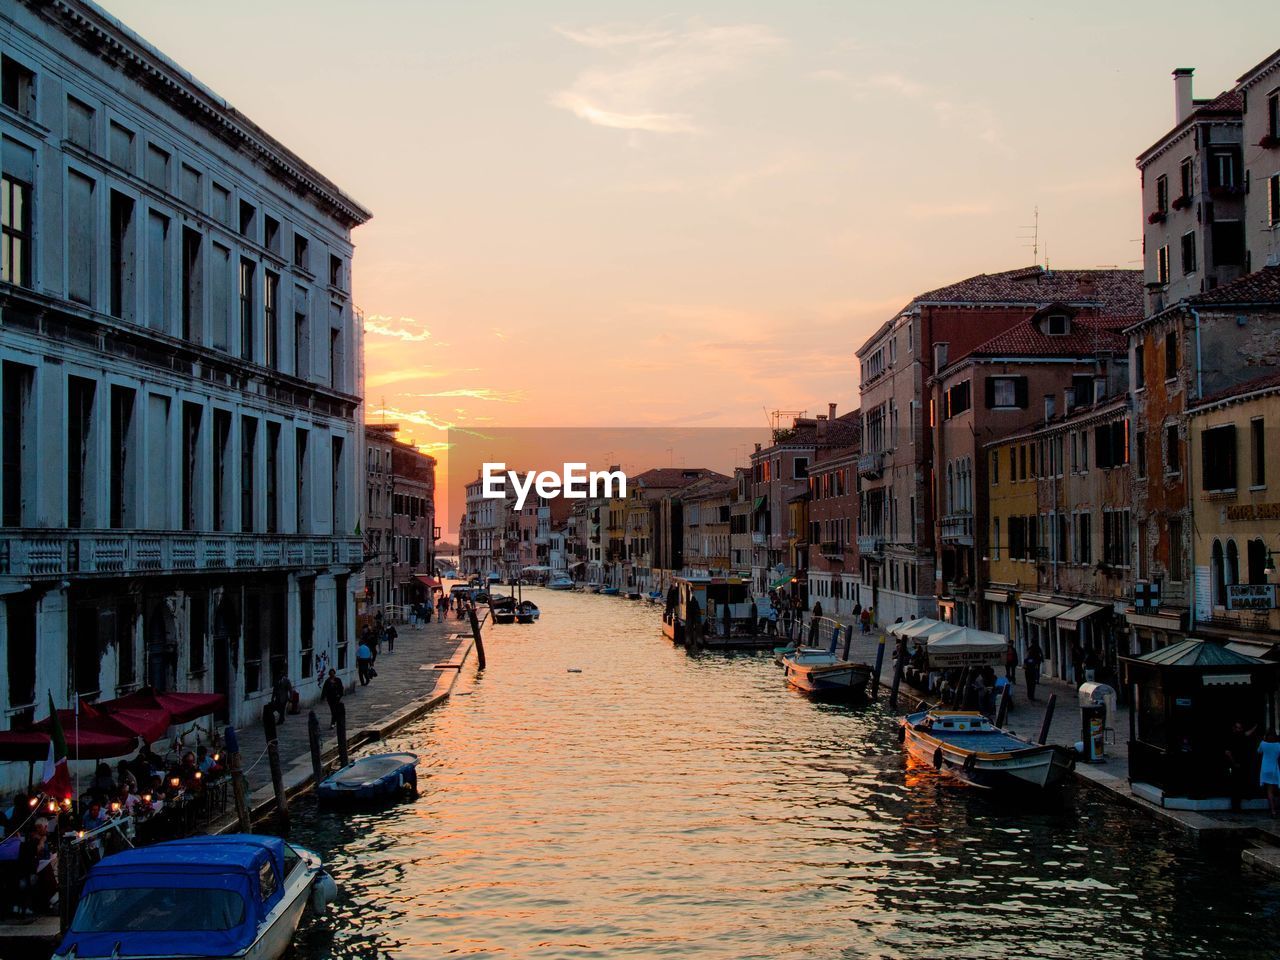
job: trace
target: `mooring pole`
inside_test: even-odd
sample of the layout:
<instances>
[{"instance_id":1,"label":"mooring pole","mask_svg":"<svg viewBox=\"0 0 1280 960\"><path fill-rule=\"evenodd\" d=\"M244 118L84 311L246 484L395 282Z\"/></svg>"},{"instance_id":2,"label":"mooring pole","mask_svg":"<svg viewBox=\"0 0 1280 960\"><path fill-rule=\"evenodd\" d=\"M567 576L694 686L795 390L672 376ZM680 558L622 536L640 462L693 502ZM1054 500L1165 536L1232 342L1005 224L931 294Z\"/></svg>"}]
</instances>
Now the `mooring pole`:
<instances>
[{"instance_id":1,"label":"mooring pole","mask_svg":"<svg viewBox=\"0 0 1280 960\"><path fill-rule=\"evenodd\" d=\"M896 711L898 706L898 695L905 664L906 638L898 638L895 657L895 664L891 688L889 705L891 710ZM883 633L880 640L882 647L885 642Z\"/></svg>"},{"instance_id":2,"label":"mooring pole","mask_svg":"<svg viewBox=\"0 0 1280 960\"><path fill-rule=\"evenodd\" d=\"M289 828L289 814L287 797L284 786L282 768L279 750L278 735L274 707L270 703L263 708L262 718L265 735L267 739L267 752L274 795L282 834L287 835Z\"/></svg>"},{"instance_id":3,"label":"mooring pole","mask_svg":"<svg viewBox=\"0 0 1280 960\"><path fill-rule=\"evenodd\" d=\"M308 735L313 776L316 785L323 779L323 766L321 756L321 738L319 721L315 711L311 709L308 716Z\"/></svg>"},{"instance_id":4,"label":"mooring pole","mask_svg":"<svg viewBox=\"0 0 1280 960\"><path fill-rule=\"evenodd\" d=\"M1011 696L1012 684L1007 684L1003 689L995 720L995 725L1000 728L1004 727L1011 701Z\"/></svg>"},{"instance_id":5,"label":"mooring pole","mask_svg":"<svg viewBox=\"0 0 1280 960\"><path fill-rule=\"evenodd\" d=\"M346 710L344 701L339 701L336 705L337 709L335 718L339 766L345 768L349 763L348 745L346 723Z\"/></svg>"},{"instance_id":6,"label":"mooring pole","mask_svg":"<svg viewBox=\"0 0 1280 960\"><path fill-rule=\"evenodd\" d=\"M477 652L478 666L481 670L486 667L486 658L483 643L481 626L474 607L471 607L468 611L471 629Z\"/></svg>"},{"instance_id":7,"label":"mooring pole","mask_svg":"<svg viewBox=\"0 0 1280 960\"><path fill-rule=\"evenodd\" d=\"M882 634L878 642L874 667L871 691L873 700L877 695L882 673L882 667L886 644L886 635ZM851 642L854 626L850 624L849 631L849 636L846 649Z\"/></svg>"},{"instance_id":8,"label":"mooring pole","mask_svg":"<svg viewBox=\"0 0 1280 960\"><path fill-rule=\"evenodd\" d=\"M853 637L853 626L850 625L845 628L845 641L843 646L842 659L847 662L851 654L852 641Z\"/></svg>"},{"instance_id":9,"label":"mooring pole","mask_svg":"<svg viewBox=\"0 0 1280 960\"><path fill-rule=\"evenodd\" d=\"M1046 708L1038 740L1039 745L1046 744L1056 704L1056 693L1050 695Z\"/></svg>"},{"instance_id":10,"label":"mooring pole","mask_svg":"<svg viewBox=\"0 0 1280 960\"><path fill-rule=\"evenodd\" d=\"M228 765L232 781L232 791L240 833L251 833L252 825L247 803L245 781L237 732L233 726L227 726L225 736L225 740L228 756Z\"/></svg>"}]
</instances>

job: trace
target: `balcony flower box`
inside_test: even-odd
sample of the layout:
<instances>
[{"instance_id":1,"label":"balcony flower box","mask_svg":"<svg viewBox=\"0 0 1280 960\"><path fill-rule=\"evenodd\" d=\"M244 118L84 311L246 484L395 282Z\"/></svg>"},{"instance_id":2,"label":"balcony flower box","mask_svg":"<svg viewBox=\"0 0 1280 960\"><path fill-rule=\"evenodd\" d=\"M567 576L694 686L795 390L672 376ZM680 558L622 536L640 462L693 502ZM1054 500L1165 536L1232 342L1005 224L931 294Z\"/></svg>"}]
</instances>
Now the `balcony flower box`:
<instances>
[{"instance_id":1,"label":"balcony flower box","mask_svg":"<svg viewBox=\"0 0 1280 960\"><path fill-rule=\"evenodd\" d=\"M1147 220L1148 224L1156 224L1164 222L1166 218L1166 214L1164 212L1156 210L1149 214Z\"/></svg>"},{"instance_id":2,"label":"balcony flower box","mask_svg":"<svg viewBox=\"0 0 1280 960\"><path fill-rule=\"evenodd\" d=\"M1280 137L1267 133L1259 140L1258 145L1265 149L1274 149L1280 146Z\"/></svg>"},{"instance_id":3,"label":"balcony flower box","mask_svg":"<svg viewBox=\"0 0 1280 960\"><path fill-rule=\"evenodd\" d=\"M1171 205L1174 210L1181 210L1190 208L1192 204L1190 196L1182 195L1173 200Z\"/></svg>"}]
</instances>

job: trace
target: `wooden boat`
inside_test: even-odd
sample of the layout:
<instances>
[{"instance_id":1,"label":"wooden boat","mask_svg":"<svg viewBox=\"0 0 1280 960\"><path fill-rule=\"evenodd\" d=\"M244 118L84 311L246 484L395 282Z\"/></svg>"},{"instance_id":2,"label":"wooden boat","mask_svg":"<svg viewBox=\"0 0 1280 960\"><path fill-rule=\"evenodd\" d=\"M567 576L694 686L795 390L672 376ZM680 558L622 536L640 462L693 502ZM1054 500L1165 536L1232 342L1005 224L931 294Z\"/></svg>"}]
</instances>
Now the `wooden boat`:
<instances>
[{"instance_id":1,"label":"wooden boat","mask_svg":"<svg viewBox=\"0 0 1280 960\"><path fill-rule=\"evenodd\" d=\"M1031 788L1044 789L1059 785L1074 768L1074 754L1063 747L1037 744L996 726L987 718L978 712L936 709L916 712L901 719L899 735L912 757L966 783L989 789Z\"/></svg>"},{"instance_id":2,"label":"wooden boat","mask_svg":"<svg viewBox=\"0 0 1280 960\"><path fill-rule=\"evenodd\" d=\"M488 600L492 621L497 624L510 624L516 622L517 608L516 598L512 596L491 595Z\"/></svg>"},{"instance_id":3,"label":"wooden boat","mask_svg":"<svg viewBox=\"0 0 1280 960\"><path fill-rule=\"evenodd\" d=\"M288 952L306 906L321 914L336 895L336 884L323 870L318 854L271 836L233 834L190 838L135 848L104 858L89 869L72 922L55 954L57 960L104 960L125 957L153 960L182 957L278 960Z\"/></svg>"},{"instance_id":4,"label":"wooden boat","mask_svg":"<svg viewBox=\"0 0 1280 960\"><path fill-rule=\"evenodd\" d=\"M619 595L619 588L612 586L606 586L601 588L599 592L603 595L610 596L615 596Z\"/></svg>"},{"instance_id":5,"label":"wooden boat","mask_svg":"<svg viewBox=\"0 0 1280 960\"><path fill-rule=\"evenodd\" d=\"M843 660L834 652L809 648L802 648L782 655L782 664L787 682L792 686L810 695L837 698L852 698L864 695L872 671L869 665Z\"/></svg>"},{"instance_id":6,"label":"wooden boat","mask_svg":"<svg viewBox=\"0 0 1280 960\"><path fill-rule=\"evenodd\" d=\"M330 802L384 802L407 794L412 795L417 791L416 768L418 757L412 753L390 753L362 757L332 774L317 785L317 795L320 800Z\"/></svg>"},{"instance_id":7,"label":"wooden boat","mask_svg":"<svg viewBox=\"0 0 1280 960\"><path fill-rule=\"evenodd\" d=\"M676 577L666 597L661 628L663 635L673 642L690 648L719 650L765 648L772 647L778 638L757 632L756 608L751 596L751 583L736 577Z\"/></svg>"},{"instance_id":8,"label":"wooden boat","mask_svg":"<svg viewBox=\"0 0 1280 960\"><path fill-rule=\"evenodd\" d=\"M518 604L516 610L516 623L528 624L534 622L540 617L540 610L534 602L527 600L521 600Z\"/></svg>"}]
</instances>

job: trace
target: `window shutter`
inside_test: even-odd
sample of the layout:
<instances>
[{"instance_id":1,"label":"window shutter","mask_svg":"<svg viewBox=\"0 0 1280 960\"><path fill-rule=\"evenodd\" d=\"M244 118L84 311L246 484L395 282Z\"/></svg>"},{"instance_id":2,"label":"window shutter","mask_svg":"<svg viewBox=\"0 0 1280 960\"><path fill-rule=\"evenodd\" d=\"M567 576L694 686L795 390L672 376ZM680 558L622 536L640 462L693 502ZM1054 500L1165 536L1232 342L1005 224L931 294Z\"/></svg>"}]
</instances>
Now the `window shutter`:
<instances>
[{"instance_id":1,"label":"window shutter","mask_svg":"<svg viewBox=\"0 0 1280 960\"><path fill-rule=\"evenodd\" d=\"M988 375L985 379L985 405L987 409L993 408L995 404L995 378Z\"/></svg>"},{"instance_id":2,"label":"window shutter","mask_svg":"<svg viewBox=\"0 0 1280 960\"><path fill-rule=\"evenodd\" d=\"M1015 398L1016 406L1021 409L1026 409L1028 405L1028 385L1027 378L1021 376L1014 378L1015 388Z\"/></svg>"}]
</instances>

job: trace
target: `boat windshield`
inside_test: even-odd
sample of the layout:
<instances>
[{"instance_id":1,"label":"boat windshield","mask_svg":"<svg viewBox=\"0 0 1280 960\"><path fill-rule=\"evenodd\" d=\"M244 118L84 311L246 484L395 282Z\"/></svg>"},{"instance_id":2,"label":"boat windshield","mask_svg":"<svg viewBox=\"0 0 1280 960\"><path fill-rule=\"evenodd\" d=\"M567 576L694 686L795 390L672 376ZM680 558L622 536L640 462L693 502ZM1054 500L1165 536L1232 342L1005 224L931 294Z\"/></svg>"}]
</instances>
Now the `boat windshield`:
<instances>
[{"instance_id":1,"label":"boat windshield","mask_svg":"<svg viewBox=\"0 0 1280 960\"><path fill-rule=\"evenodd\" d=\"M128 887L93 891L80 900L70 930L75 933L171 932L204 932L233 930L245 921L245 902L238 891L207 888L182 888Z\"/></svg>"}]
</instances>

